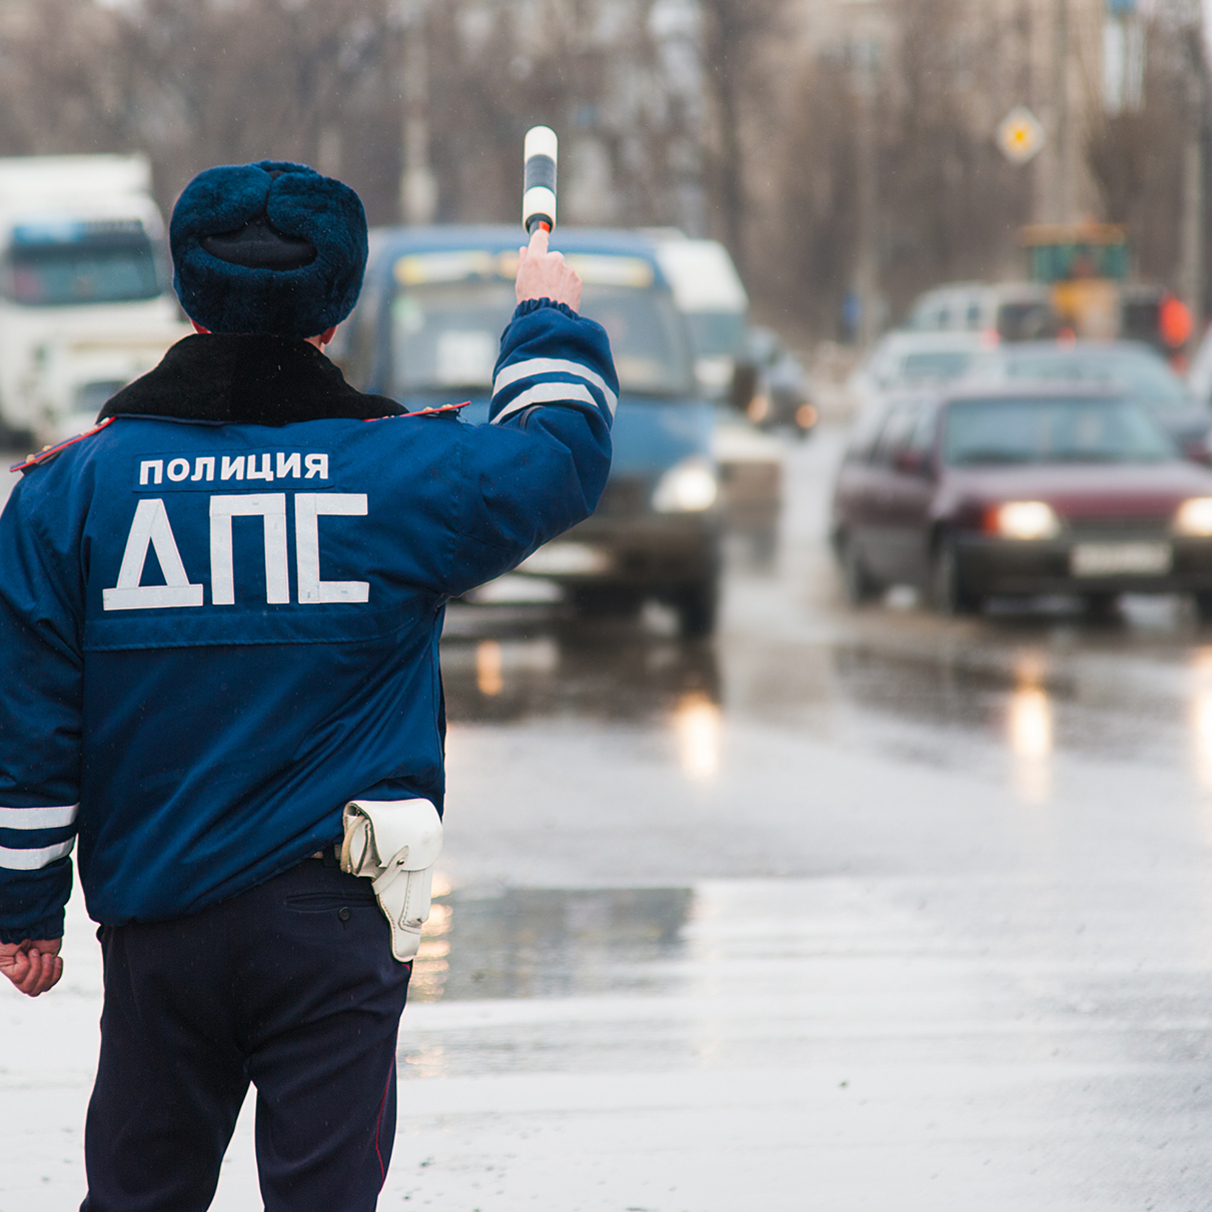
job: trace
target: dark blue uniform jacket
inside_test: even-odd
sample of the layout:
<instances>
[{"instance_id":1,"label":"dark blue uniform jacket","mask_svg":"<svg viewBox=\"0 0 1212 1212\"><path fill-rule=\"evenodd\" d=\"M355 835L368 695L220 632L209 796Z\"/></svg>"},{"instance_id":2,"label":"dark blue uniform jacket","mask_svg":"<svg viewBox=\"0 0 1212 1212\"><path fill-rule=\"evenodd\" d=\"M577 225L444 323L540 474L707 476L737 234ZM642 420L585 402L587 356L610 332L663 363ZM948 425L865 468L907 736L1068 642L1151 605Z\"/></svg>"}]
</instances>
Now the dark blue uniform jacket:
<instances>
[{"instance_id":1,"label":"dark blue uniform jacket","mask_svg":"<svg viewBox=\"0 0 1212 1212\"><path fill-rule=\"evenodd\" d=\"M110 401L108 425L23 475L0 520L0 942L59 936L70 887L73 843L91 917L108 925L189 914L263 882L339 836L342 806L352 798L426 797L442 807L444 720L437 646L446 600L502 573L593 511L607 478L617 383L605 331L562 307L544 301L522 305L503 336L489 425L472 426L452 415L402 416L396 403L352 391L329 360L305 342L273 337L197 335L177 344L159 367Z\"/></svg>"}]
</instances>

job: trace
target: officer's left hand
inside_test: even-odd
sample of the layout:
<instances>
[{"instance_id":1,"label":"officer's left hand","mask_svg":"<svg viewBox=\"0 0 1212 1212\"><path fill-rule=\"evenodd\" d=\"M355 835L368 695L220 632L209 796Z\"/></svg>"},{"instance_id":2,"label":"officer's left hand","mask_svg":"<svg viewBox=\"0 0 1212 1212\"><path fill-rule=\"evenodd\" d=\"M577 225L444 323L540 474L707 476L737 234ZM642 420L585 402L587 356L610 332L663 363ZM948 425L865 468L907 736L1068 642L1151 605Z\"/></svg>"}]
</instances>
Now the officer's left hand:
<instances>
[{"instance_id":1,"label":"officer's left hand","mask_svg":"<svg viewBox=\"0 0 1212 1212\"><path fill-rule=\"evenodd\" d=\"M36 997L52 988L61 978L63 970L63 960L58 955L62 939L26 940L18 944L0 944L0 972L8 978L19 991L31 997Z\"/></svg>"}]
</instances>

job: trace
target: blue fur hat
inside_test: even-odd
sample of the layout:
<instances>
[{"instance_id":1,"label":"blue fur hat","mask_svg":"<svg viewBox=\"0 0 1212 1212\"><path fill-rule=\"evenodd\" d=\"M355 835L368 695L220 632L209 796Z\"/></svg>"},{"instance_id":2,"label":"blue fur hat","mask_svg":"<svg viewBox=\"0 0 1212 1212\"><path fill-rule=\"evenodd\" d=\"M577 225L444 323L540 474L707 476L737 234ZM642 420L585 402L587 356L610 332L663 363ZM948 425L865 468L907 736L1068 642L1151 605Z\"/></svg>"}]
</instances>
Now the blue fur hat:
<instances>
[{"instance_id":1,"label":"blue fur hat","mask_svg":"<svg viewBox=\"0 0 1212 1212\"><path fill-rule=\"evenodd\" d=\"M367 259L367 225L361 201L351 188L304 165L263 160L254 164L215 167L198 174L188 185L176 203L170 225L170 244L175 269L174 286L185 312L202 327L217 333L273 334L310 338L337 324L351 312L358 297Z\"/></svg>"}]
</instances>

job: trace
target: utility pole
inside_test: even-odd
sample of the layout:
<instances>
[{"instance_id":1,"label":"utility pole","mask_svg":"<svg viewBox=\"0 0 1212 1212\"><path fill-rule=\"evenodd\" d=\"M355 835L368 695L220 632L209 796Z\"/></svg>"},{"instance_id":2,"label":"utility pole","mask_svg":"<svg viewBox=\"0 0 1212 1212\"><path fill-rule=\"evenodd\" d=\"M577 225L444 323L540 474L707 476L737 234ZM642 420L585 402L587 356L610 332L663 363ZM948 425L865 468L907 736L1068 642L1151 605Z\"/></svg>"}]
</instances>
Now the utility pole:
<instances>
[{"instance_id":1,"label":"utility pole","mask_svg":"<svg viewBox=\"0 0 1212 1212\"><path fill-rule=\"evenodd\" d=\"M1204 147L1206 122L1205 61L1202 21L1197 21L1193 29L1189 31L1186 60L1186 133L1182 167L1182 216L1180 234L1180 258L1177 277L1178 294L1191 313L1193 338L1198 341L1203 334L1204 320Z\"/></svg>"},{"instance_id":2,"label":"utility pole","mask_svg":"<svg viewBox=\"0 0 1212 1212\"><path fill-rule=\"evenodd\" d=\"M1072 220L1074 207L1072 154L1073 148L1070 126L1069 67L1070 23L1069 0L1053 0L1052 55L1052 76L1051 87L1053 112L1052 153L1052 187L1049 207L1051 222L1064 223Z\"/></svg>"},{"instance_id":3,"label":"utility pole","mask_svg":"<svg viewBox=\"0 0 1212 1212\"><path fill-rule=\"evenodd\" d=\"M407 225L424 225L432 222L437 212L437 183L430 164L429 92L426 35L428 0L394 0L390 18L401 36L402 162L399 197L401 219Z\"/></svg>"},{"instance_id":4,"label":"utility pole","mask_svg":"<svg viewBox=\"0 0 1212 1212\"><path fill-rule=\"evenodd\" d=\"M1033 107L1041 122L1046 136L1041 153L1035 160L1033 221L1037 223L1065 223L1073 220L1076 202L1073 158L1076 147L1073 131L1074 108L1070 88L1071 0L1030 0L1029 40L1031 46Z\"/></svg>"},{"instance_id":5,"label":"utility pole","mask_svg":"<svg viewBox=\"0 0 1212 1212\"><path fill-rule=\"evenodd\" d=\"M853 290L859 301L860 307L857 337L860 348L866 348L877 334L880 319L881 301L879 282L878 135L876 124L876 73L879 48L874 39L866 38L852 42L852 81L857 105L856 128L856 193L857 245L853 283Z\"/></svg>"}]
</instances>

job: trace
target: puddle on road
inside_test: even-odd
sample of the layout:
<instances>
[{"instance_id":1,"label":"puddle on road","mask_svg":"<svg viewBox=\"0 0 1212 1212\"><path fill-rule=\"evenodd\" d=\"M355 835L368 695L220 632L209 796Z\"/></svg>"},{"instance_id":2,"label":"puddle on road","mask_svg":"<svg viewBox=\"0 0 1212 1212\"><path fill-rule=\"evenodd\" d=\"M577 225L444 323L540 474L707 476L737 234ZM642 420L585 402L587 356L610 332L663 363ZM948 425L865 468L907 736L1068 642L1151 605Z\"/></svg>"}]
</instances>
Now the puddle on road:
<instances>
[{"instance_id":1,"label":"puddle on road","mask_svg":"<svg viewBox=\"0 0 1212 1212\"><path fill-rule=\"evenodd\" d=\"M573 637L554 635L460 638L443 642L442 661L448 718L453 722L489 721L502 722L528 718L581 717L605 721L630 720L646 721L683 710L688 699L718 705L721 694L720 672L714 647L706 644L685 644L622 627L592 631Z\"/></svg>"},{"instance_id":2,"label":"puddle on road","mask_svg":"<svg viewBox=\"0 0 1212 1212\"><path fill-rule=\"evenodd\" d=\"M1072 678L1050 673L1046 661L1031 653L1009 667L969 663L948 654L887 652L864 646L837 645L832 651L832 663L840 689L854 705L942 726L978 726L996 733L1004 716L1007 699L1026 682L1052 700L1074 698L1076 688Z\"/></svg>"},{"instance_id":3,"label":"puddle on road","mask_svg":"<svg viewBox=\"0 0 1212 1212\"><path fill-rule=\"evenodd\" d=\"M412 974L410 1001L561 997L659 991L668 981L663 967L682 953L682 931L691 913L693 894L688 888L637 888L629 889L508 889L493 896L457 890L435 898Z\"/></svg>"},{"instance_id":4,"label":"puddle on road","mask_svg":"<svg viewBox=\"0 0 1212 1212\"><path fill-rule=\"evenodd\" d=\"M582 634L466 639L445 642L442 654L447 716L452 723L506 723L532 719L590 720L600 723L628 722L670 735L672 753L690 781L709 780L719 772L725 725L720 667L714 646L643 635L638 629L622 627L587 631Z\"/></svg>"},{"instance_id":5,"label":"puddle on road","mask_svg":"<svg viewBox=\"0 0 1212 1212\"><path fill-rule=\"evenodd\" d=\"M683 643L639 620L580 626L558 617L477 615L464 619L442 644L448 716L455 723L508 723L549 720L568 725L627 723L662 740L687 781L705 784L727 774L730 729L771 727L870 748L909 762L945 766L983 760L968 742L983 743L990 770L1027 803L1045 803L1053 793L1055 760L1063 754L1184 767L1195 786L1212 793L1212 645L1203 645L1173 603L1132 603L1120 621L1086 626L1079 619L1008 611L976 622L947 623L913 611L870 612L856 632L816 642L727 633L714 643Z\"/></svg>"},{"instance_id":6,"label":"puddle on road","mask_svg":"<svg viewBox=\"0 0 1212 1212\"><path fill-rule=\"evenodd\" d=\"M954 651L890 652L867 645L834 647L832 662L837 698L866 715L931 733L943 744L957 733L978 734L1003 745L1015 762L1014 780L1028 800L1047 798L1046 764L1054 754L1069 752L1091 757L1172 762L1184 749L1192 755L1192 771L1204 771L1199 780L1212 789L1212 658L1179 649L1157 653L1066 646L1060 651L1044 643L1011 648L993 641Z\"/></svg>"}]
</instances>

